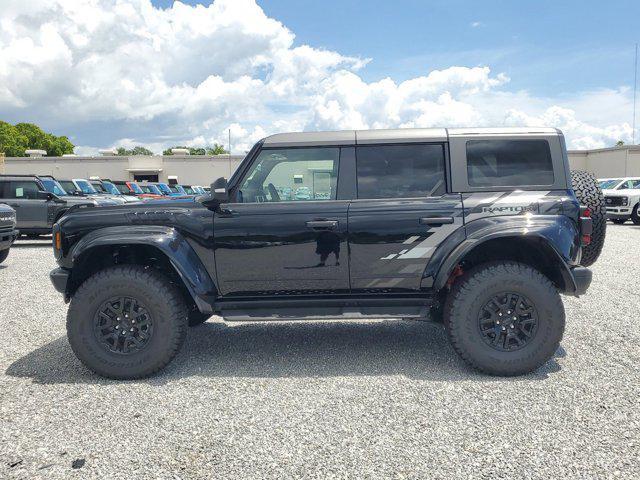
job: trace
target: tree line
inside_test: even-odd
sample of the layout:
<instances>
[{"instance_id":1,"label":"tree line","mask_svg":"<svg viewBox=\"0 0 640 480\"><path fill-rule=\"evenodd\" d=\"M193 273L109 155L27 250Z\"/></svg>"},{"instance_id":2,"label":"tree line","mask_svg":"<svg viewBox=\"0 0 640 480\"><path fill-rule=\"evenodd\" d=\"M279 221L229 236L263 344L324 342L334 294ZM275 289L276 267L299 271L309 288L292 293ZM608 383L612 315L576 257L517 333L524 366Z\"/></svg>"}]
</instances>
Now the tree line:
<instances>
[{"instance_id":1,"label":"tree line","mask_svg":"<svg viewBox=\"0 0 640 480\"><path fill-rule=\"evenodd\" d=\"M64 154L72 154L75 147L66 136L58 136L45 132L35 124L27 123L19 123L12 125L4 121L0 121L0 152L4 153L6 157L24 157L26 149L34 149L45 150L49 156L60 156Z\"/></svg>"},{"instance_id":2,"label":"tree line","mask_svg":"<svg viewBox=\"0 0 640 480\"><path fill-rule=\"evenodd\" d=\"M26 157L25 151L31 149L45 150L48 156L61 156L65 154L73 154L75 146L67 136L57 136L46 132L36 125L31 123L18 123L14 125L0 120L0 153L4 153L5 157ZM172 155L171 148L187 148L191 155L219 155L228 153L222 145L215 143L213 146L194 147L180 146L171 147L163 151L163 155ZM146 155L154 155L152 151L143 146L136 146L132 148L118 147L115 152L119 156Z\"/></svg>"}]
</instances>

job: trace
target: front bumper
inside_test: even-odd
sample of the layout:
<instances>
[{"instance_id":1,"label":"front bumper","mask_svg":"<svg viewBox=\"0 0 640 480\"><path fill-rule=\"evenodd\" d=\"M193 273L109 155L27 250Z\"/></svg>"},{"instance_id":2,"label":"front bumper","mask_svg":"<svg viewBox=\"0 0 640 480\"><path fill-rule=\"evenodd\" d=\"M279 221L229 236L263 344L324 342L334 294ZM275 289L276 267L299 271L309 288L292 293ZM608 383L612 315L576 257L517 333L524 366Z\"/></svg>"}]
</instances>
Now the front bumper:
<instances>
[{"instance_id":1,"label":"front bumper","mask_svg":"<svg viewBox=\"0 0 640 480\"><path fill-rule=\"evenodd\" d=\"M585 293L589 287L592 281L592 272L590 269L583 267L576 267L570 270L573 278L576 290L573 293L576 297Z\"/></svg>"},{"instance_id":2,"label":"front bumper","mask_svg":"<svg viewBox=\"0 0 640 480\"><path fill-rule=\"evenodd\" d=\"M622 207L606 207L607 214L607 218L629 218L632 212L632 207L620 206Z\"/></svg>"},{"instance_id":3,"label":"front bumper","mask_svg":"<svg viewBox=\"0 0 640 480\"><path fill-rule=\"evenodd\" d=\"M9 232L0 233L0 250L4 250L11 247L11 246L18 237L20 233L17 229Z\"/></svg>"},{"instance_id":4,"label":"front bumper","mask_svg":"<svg viewBox=\"0 0 640 480\"><path fill-rule=\"evenodd\" d=\"M67 286L70 276L70 271L64 268L60 268L53 269L50 273L50 279L55 289L59 292L66 296L67 290Z\"/></svg>"}]
</instances>

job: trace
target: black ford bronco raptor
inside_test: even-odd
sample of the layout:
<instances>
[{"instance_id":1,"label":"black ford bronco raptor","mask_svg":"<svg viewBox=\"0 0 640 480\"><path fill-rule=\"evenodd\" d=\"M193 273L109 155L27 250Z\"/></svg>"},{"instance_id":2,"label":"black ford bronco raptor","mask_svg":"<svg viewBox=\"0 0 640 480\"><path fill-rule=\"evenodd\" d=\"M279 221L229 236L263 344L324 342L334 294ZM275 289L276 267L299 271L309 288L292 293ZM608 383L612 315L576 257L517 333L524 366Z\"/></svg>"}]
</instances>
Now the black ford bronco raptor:
<instances>
[{"instance_id":1,"label":"black ford bronco raptor","mask_svg":"<svg viewBox=\"0 0 640 480\"><path fill-rule=\"evenodd\" d=\"M581 295L588 289L592 274L586 267L596 260L603 245L606 225L602 194L591 174L570 171L563 134L553 128L521 129L416 129L276 134L256 143L230 180L216 179L209 194L185 201L96 208L75 207L53 227L53 248L59 267L51 273L52 283L70 304L67 319L68 338L74 352L87 367L104 376L122 379L149 376L168 364L182 345L189 325L198 325L214 314L231 321L355 318L441 318L456 351L473 367L494 375L520 375L538 368L556 352L564 332L565 316L560 294Z\"/></svg>"}]
</instances>

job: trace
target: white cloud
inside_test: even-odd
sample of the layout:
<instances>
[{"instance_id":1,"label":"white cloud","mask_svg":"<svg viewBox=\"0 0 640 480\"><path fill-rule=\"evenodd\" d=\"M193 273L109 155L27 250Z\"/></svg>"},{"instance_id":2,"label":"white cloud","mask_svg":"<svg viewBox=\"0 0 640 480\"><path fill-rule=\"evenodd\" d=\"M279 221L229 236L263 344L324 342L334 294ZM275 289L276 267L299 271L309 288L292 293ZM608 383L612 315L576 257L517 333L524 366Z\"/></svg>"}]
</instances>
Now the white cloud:
<instances>
[{"instance_id":1,"label":"white cloud","mask_svg":"<svg viewBox=\"0 0 640 480\"><path fill-rule=\"evenodd\" d=\"M482 22L479 21L475 21L470 24L470 25L472 28L476 28L480 27L484 25Z\"/></svg>"},{"instance_id":2,"label":"white cloud","mask_svg":"<svg viewBox=\"0 0 640 480\"><path fill-rule=\"evenodd\" d=\"M253 142L270 133L289 130L436 126L549 125L563 128L573 148L610 145L619 139L630 141L631 127L619 121L618 115L630 109L630 91L623 89L588 92L569 98L542 98L509 90L509 78L486 67L453 66L401 82L388 78L368 83L359 75L370 59L349 56L307 45L294 45L295 34L275 19L267 17L253 0L216 0L211 6L189 6L176 1L170 9L157 9L147 0L32 0L4 0L0 20L0 112L10 118L41 123L57 133L73 134L80 153L107 146L144 144L160 151L166 145L215 143L227 144L228 128L232 131L233 151L247 151Z\"/></svg>"}]
</instances>

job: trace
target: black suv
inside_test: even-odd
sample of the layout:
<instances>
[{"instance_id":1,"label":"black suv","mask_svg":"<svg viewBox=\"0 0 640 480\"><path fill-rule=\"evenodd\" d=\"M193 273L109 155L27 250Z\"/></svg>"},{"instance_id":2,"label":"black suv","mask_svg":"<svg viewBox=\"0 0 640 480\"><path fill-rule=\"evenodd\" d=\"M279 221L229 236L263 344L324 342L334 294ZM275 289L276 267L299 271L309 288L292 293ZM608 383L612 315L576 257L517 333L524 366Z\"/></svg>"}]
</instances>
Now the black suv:
<instances>
[{"instance_id":1,"label":"black suv","mask_svg":"<svg viewBox=\"0 0 640 480\"><path fill-rule=\"evenodd\" d=\"M15 209L17 225L21 234L32 236L50 233L52 226L69 208L66 202L46 189L42 179L36 175L0 175L0 201Z\"/></svg>"},{"instance_id":2,"label":"black suv","mask_svg":"<svg viewBox=\"0 0 640 480\"><path fill-rule=\"evenodd\" d=\"M182 346L188 325L197 325L215 313L230 321L344 318L442 318L455 350L471 365L489 374L516 375L534 370L555 354L564 331L565 317L560 294L583 295L592 280L587 266L596 260L603 245L605 223L601 191L592 175L576 172L572 186L563 134L554 128L536 129L424 129L276 134L256 143L230 180L219 179L211 185L211 194L188 202L134 205L105 210L90 209L70 213L54 226L54 254L60 266L50 274L53 284L70 303L67 319L68 338L75 353L91 370L111 378L147 377L165 366Z\"/></svg>"},{"instance_id":3,"label":"black suv","mask_svg":"<svg viewBox=\"0 0 640 480\"><path fill-rule=\"evenodd\" d=\"M0 264L8 257L11 246L19 234L19 232L16 228L16 219L15 210L6 204L0 203Z\"/></svg>"}]
</instances>

